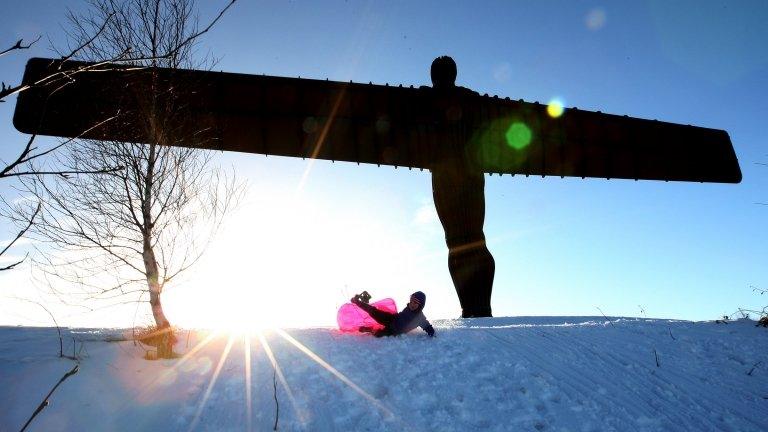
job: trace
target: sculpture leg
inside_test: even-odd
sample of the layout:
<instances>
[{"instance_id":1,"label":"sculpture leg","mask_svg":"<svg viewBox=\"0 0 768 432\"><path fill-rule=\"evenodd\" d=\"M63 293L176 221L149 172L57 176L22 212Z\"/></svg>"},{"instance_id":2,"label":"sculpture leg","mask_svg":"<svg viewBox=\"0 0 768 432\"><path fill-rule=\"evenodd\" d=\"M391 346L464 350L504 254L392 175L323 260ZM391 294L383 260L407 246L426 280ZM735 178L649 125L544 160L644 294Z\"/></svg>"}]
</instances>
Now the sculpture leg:
<instances>
[{"instance_id":1,"label":"sculpture leg","mask_svg":"<svg viewBox=\"0 0 768 432\"><path fill-rule=\"evenodd\" d=\"M449 249L448 266L462 309L462 317L488 317L492 315L490 302L495 268L495 261L486 246L483 232L484 216L484 179L482 174L474 174L453 170L447 171L433 171L433 195L437 212L446 234L446 242Z\"/></svg>"},{"instance_id":2,"label":"sculpture leg","mask_svg":"<svg viewBox=\"0 0 768 432\"><path fill-rule=\"evenodd\" d=\"M463 251L460 245L457 252L449 251L449 270L462 307L462 317L491 317L492 313L490 304L493 280L495 272L495 261L486 246L484 239L475 246Z\"/></svg>"}]
</instances>

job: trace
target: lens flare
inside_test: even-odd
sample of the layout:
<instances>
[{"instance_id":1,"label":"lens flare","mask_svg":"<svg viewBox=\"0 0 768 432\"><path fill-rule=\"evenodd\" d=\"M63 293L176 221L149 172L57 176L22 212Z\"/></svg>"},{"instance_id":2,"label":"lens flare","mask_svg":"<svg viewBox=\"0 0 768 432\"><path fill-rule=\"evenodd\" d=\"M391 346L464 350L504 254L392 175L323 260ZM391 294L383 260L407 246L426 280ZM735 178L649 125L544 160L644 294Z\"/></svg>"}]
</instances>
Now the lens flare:
<instances>
[{"instance_id":1,"label":"lens flare","mask_svg":"<svg viewBox=\"0 0 768 432\"><path fill-rule=\"evenodd\" d=\"M506 131L505 136L507 144L517 150L521 150L529 145L532 139L532 133L530 128L523 122L513 122Z\"/></svg>"},{"instance_id":2,"label":"lens flare","mask_svg":"<svg viewBox=\"0 0 768 432\"><path fill-rule=\"evenodd\" d=\"M547 106L547 112L551 118L558 118L563 114L564 110L564 103L560 100L555 98L551 100Z\"/></svg>"},{"instance_id":3,"label":"lens flare","mask_svg":"<svg viewBox=\"0 0 768 432\"><path fill-rule=\"evenodd\" d=\"M597 8L590 11L585 18L585 22L588 29L594 31L599 30L605 26L607 18L606 13L603 9Z\"/></svg>"},{"instance_id":4,"label":"lens flare","mask_svg":"<svg viewBox=\"0 0 768 432\"><path fill-rule=\"evenodd\" d=\"M198 405L194 416L189 425L189 432L193 431L196 427L201 417L203 411L211 395L214 386L219 376L223 366L233 345L234 337L230 334L226 345L214 372L204 393L202 399Z\"/></svg>"}]
</instances>

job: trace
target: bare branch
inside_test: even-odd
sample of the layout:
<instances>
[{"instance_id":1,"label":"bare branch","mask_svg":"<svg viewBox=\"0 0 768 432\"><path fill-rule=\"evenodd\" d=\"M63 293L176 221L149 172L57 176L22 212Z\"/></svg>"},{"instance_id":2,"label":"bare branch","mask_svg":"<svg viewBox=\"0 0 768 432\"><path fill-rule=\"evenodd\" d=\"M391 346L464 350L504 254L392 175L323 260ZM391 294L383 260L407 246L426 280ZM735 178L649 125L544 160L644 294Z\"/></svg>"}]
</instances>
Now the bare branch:
<instances>
[{"instance_id":1,"label":"bare branch","mask_svg":"<svg viewBox=\"0 0 768 432\"><path fill-rule=\"evenodd\" d=\"M32 150L32 144L36 136L37 135L31 135L25 147L19 155L16 160L9 164L4 168L0 172L0 178L7 177L9 176L9 172L14 169L21 164L26 160L29 160L29 155Z\"/></svg>"},{"instance_id":2,"label":"bare branch","mask_svg":"<svg viewBox=\"0 0 768 432\"><path fill-rule=\"evenodd\" d=\"M117 167L113 168L105 168L94 170L87 171L81 170L70 170L48 171L24 171L7 175L5 177L23 176L34 175L56 175L61 176L66 178L70 175L93 174L103 174L112 173L121 171L125 168L122 167Z\"/></svg>"},{"instance_id":3,"label":"bare branch","mask_svg":"<svg viewBox=\"0 0 768 432\"><path fill-rule=\"evenodd\" d=\"M67 379L71 376L77 373L79 369L79 365L75 365L73 369L65 374L54 386L39 405L32 415L27 421L22 428L21 431L22 432L27 429L27 428L32 421L43 409L49 405L49 399L55 390Z\"/></svg>"},{"instance_id":4,"label":"bare branch","mask_svg":"<svg viewBox=\"0 0 768 432\"><path fill-rule=\"evenodd\" d=\"M6 251L10 248L21 238L22 238L32 225L35 219L39 213L42 205L38 203L36 208L30 218L28 223L21 230L9 244L0 252L0 256L6 253ZM4 271L12 269L23 262L28 255L26 255L23 259L10 265L0 268L0 271Z\"/></svg>"},{"instance_id":5,"label":"bare branch","mask_svg":"<svg viewBox=\"0 0 768 432\"><path fill-rule=\"evenodd\" d=\"M114 16L116 12L110 12L107 16L103 21L101 26L92 36L70 52L70 53L66 55L61 57L61 60L65 60L65 61L70 59L87 46L91 44L100 36L111 20Z\"/></svg>"},{"instance_id":6,"label":"bare branch","mask_svg":"<svg viewBox=\"0 0 768 432\"><path fill-rule=\"evenodd\" d=\"M47 308L40 302L23 298L17 297L12 297L16 300L22 301L34 304L41 307L51 318L57 330L58 335L60 344L59 357L63 357L63 340L60 327L55 317L48 308Z\"/></svg>"},{"instance_id":7,"label":"bare branch","mask_svg":"<svg viewBox=\"0 0 768 432\"><path fill-rule=\"evenodd\" d=\"M276 370L276 366L273 370L273 393L275 404L275 421L273 426L273 430L276 431L278 427L279 415L279 403L277 395L277 387Z\"/></svg>"},{"instance_id":8,"label":"bare branch","mask_svg":"<svg viewBox=\"0 0 768 432\"><path fill-rule=\"evenodd\" d=\"M226 12L237 0L231 0L229 4L221 10L215 19L213 20L202 30L189 36L180 43L173 49L164 55L162 57L170 57L174 55L181 49L187 46L192 41L196 40L211 29L222 17Z\"/></svg>"},{"instance_id":9,"label":"bare branch","mask_svg":"<svg viewBox=\"0 0 768 432\"><path fill-rule=\"evenodd\" d=\"M39 35L35 40L25 45L23 43L23 39L19 39L14 45L4 50L0 51L0 57L12 51L17 50L21 50L30 48L34 44L39 41L42 36L43 35Z\"/></svg>"},{"instance_id":10,"label":"bare branch","mask_svg":"<svg viewBox=\"0 0 768 432\"><path fill-rule=\"evenodd\" d=\"M595 306L596 308L611 325L613 327L615 327L613 323L603 312L599 307Z\"/></svg>"}]
</instances>

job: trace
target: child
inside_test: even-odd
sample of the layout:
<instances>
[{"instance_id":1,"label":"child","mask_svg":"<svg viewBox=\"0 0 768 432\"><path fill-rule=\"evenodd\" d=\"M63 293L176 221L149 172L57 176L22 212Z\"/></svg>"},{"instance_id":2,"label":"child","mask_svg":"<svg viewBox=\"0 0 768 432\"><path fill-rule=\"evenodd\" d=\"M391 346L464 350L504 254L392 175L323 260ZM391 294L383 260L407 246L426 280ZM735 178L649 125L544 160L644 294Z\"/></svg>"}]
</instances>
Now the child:
<instances>
[{"instance_id":1,"label":"child","mask_svg":"<svg viewBox=\"0 0 768 432\"><path fill-rule=\"evenodd\" d=\"M432 338L435 334L435 330L426 318L422 311L425 305L426 296L423 292L419 291L412 294L409 303L401 312L394 314L380 310L368 304L361 298L362 294L356 295L350 301L365 311L376 321L386 328L374 331L369 327L361 327L360 332L372 332L376 337L389 336L393 336L409 332L417 327L421 327Z\"/></svg>"}]
</instances>

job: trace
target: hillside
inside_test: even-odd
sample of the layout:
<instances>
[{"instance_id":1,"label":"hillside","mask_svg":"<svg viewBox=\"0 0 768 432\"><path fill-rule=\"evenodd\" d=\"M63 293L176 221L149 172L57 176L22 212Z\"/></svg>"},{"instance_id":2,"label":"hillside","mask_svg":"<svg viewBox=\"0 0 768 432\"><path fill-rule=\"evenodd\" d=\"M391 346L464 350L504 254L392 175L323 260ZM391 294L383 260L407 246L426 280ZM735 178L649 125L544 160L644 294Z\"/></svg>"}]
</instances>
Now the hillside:
<instances>
[{"instance_id":1,"label":"hillside","mask_svg":"<svg viewBox=\"0 0 768 432\"><path fill-rule=\"evenodd\" d=\"M435 322L438 334L434 340L418 330L402 337L377 339L367 335L345 334L326 328L272 330L246 336L196 331L182 334L176 348L187 355L179 360L143 361L144 350L130 341L108 342L120 336L119 330L65 330L65 351L72 355L72 338L83 341L79 372L63 383L50 399L50 404L33 422L28 431L189 431L272 431L276 414L275 389L279 409L277 430L335 431L463 431L467 430L600 431L670 431L768 431L768 331L746 320L725 324L647 319L617 319L609 324L603 317L516 317ZM58 356L58 339L54 328L4 327L0 329L0 431L18 431L53 385L76 363Z\"/></svg>"}]
</instances>

